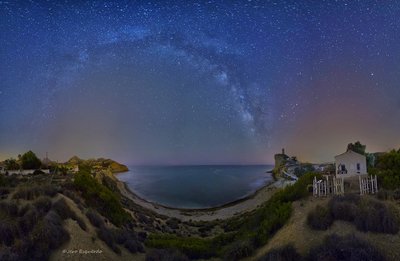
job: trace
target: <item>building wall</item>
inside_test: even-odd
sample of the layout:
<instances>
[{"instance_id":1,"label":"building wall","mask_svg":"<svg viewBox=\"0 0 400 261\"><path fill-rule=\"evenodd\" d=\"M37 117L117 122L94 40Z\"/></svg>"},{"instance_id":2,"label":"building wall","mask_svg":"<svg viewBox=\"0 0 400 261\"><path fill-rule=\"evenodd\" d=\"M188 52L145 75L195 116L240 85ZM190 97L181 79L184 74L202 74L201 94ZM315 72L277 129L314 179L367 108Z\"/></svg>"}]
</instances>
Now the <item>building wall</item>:
<instances>
[{"instance_id":1,"label":"building wall","mask_svg":"<svg viewBox=\"0 0 400 261\"><path fill-rule=\"evenodd\" d=\"M26 175L31 174L36 170L32 169L30 170L10 170L4 171L10 175ZM49 174L50 173L49 169L42 169L40 170L46 174Z\"/></svg>"},{"instance_id":2,"label":"building wall","mask_svg":"<svg viewBox=\"0 0 400 261\"><path fill-rule=\"evenodd\" d=\"M335 157L335 162L336 172L337 176L341 176L342 177L360 175L367 174L367 167L366 158L365 156L352 151L348 151L348 152L342 154ZM339 174L339 173L338 169L339 165L345 165L346 171L347 169L347 174ZM358 172L357 167L357 163L360 164L360 169Z\"/></svg>"}]
</instances>

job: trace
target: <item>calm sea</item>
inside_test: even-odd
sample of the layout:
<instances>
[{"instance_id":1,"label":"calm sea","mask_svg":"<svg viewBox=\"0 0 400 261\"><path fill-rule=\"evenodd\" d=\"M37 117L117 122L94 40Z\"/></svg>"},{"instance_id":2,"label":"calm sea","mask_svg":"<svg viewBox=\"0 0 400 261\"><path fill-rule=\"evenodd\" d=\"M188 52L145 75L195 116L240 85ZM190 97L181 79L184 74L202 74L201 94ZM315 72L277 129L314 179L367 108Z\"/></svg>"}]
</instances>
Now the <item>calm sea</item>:
<instances>
[{"instance_id":1,"label":"calm sea","mask_svg":"<svg viewBox=\"0 0 400 261\"><path fill-rule=\"evenodd\" d=\"M162 204L166 206L180 208L206 208L218 206L231 202L251 194L263 186L272 181L271 174L265 172L272 169L273 165L259 165L239 166L235 165L223 166L163 166L129 167L131 171L123 173L117 175L118 179L126 183L131 190L139 196L149 201Z\"/></svg>"}]
</instances>

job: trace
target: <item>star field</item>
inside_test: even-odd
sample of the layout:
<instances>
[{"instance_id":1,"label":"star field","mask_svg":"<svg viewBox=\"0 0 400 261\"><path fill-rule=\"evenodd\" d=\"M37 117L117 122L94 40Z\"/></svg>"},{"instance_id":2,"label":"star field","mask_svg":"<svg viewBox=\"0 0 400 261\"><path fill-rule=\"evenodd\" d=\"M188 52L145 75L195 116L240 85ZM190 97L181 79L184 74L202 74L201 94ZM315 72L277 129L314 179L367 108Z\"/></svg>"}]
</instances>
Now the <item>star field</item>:
<instances>
[{"instance_id":1,"label":"star field","mask_svg":"<svg viewBox=\"0 0 400 261\"><path fill-rule=\"evenodd\" d=\"M393 1L248 1L227 1L47 1L0 1L0 157L7 157L31 149L43 156L47 150L53 159L64 160L75 154L84 157L105 156L136 164L164 164L259 163L272 162L273 154L282 147L308 161L329 161L349 143L359 140L367 144L367 150L378 151L400 146L400 40L400 3Z\"/></svg>"}]
</instances>

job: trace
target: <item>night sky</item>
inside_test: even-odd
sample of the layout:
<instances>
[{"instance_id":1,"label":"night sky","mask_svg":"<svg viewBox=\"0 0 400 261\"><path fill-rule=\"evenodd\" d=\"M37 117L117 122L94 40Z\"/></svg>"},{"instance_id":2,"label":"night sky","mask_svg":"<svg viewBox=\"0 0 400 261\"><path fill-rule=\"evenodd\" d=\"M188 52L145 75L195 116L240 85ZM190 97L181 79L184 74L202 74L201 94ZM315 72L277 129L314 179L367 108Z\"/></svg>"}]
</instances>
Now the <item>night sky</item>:
<instances>
[{"instance_id":1,"label":"night sky","mask_svg":"<svg viewBox=\"0 0 400 261\"><path fill-rule=\"evenodd\" d=\"M344 151L348 143L360 140L371 152L400 147L400 1L235 1L151 1L131 3L127 1L24 1L2 0L0 4L0 160L32 149L42 158L48 152L51 159L64 161L74 154L84 158L105 156L129 164L220 164L273 163L273 154L285 147L289 155L297 155L299 159L314 162L333 161L334 156Z\"/></svg>"}]
</instances>

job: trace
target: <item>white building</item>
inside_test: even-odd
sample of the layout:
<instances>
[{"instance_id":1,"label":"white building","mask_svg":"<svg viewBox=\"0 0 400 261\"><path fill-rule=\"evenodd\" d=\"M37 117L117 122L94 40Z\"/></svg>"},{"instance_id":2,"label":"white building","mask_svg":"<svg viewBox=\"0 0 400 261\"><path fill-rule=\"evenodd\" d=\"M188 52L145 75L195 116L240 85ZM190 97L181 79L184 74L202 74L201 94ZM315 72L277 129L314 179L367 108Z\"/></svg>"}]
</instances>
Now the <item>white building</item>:
<instances>
[{"instance_id":1,"label":"white building","mask_svg":"<svg viewBox=\"0 0 400 261\"><path fill-rule=\"evenodd\" d=\"M342 154L335 156L336 176L343 177L349 177L359 175L363 175L367 174L367 166L366 157L363 155L355 152L351 150L348 150L348 151Z\"/></svg>"}]
</instances>

